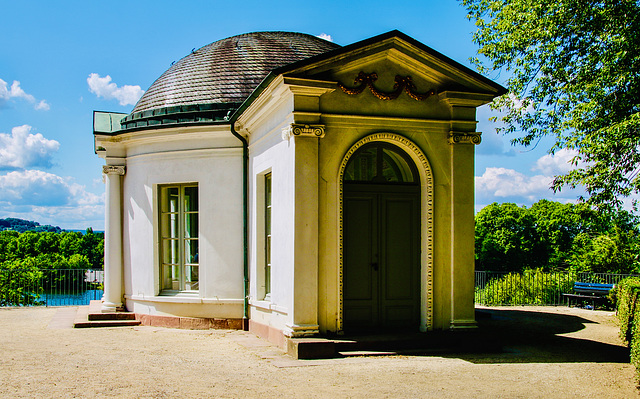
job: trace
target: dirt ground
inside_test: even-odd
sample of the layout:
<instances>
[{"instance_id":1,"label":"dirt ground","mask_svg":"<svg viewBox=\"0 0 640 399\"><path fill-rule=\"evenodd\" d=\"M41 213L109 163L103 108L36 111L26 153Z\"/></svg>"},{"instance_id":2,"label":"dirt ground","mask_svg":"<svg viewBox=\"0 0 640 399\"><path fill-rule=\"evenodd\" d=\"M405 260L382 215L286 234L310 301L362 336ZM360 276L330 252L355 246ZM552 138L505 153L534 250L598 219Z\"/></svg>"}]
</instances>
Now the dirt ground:
<instances>
[{"instance_id":1,"label":"dirt ground","mask_svg":"<svg viewBox=\"0 0 640 399\"><path fill-rule=\"evenodd\" d=\"M322 360L293 360L276 348L246 332L236 331L188 331L152 327L75 329L70 328L76 308L0 308L0 397L59 398L109 397L142 398L262 398L270 396L281 398L557 398L627 398L639 396L634 381L634 371L628 362L628 355L618 338L618 330L613 312L556 307L479 308L480 332L490 344L471 353L450 353L437 355L352 357Z\"/></svg>"}]
</instances>

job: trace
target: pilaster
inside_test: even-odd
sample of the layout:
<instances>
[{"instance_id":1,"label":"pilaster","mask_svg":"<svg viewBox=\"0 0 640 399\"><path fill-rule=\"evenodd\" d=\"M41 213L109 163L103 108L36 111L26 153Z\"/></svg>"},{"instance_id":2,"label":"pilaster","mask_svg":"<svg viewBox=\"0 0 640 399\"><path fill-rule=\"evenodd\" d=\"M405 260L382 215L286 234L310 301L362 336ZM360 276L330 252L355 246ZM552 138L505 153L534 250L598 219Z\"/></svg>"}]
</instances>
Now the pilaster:
<instances>
[{"instance_id":1,"label":"pilaster","mask_svg":"<svg viewBox=\"0 0 640 399\"><path fill-rule=\"evenodd\" d=\"M474 205L474 146L480 142L480 135L474 132L470 133L451 132L449 135L451 171L451 270L451 329L471 328L476 327L474 303Z\"/></svg>"},{"instance_id":2,"label":"pilaster","mask_svg":"<svg viewBox=\"0 0 640 399\"><path fill-rule=\"evenodd\" d=\"M450 329L476 328L474 302L474 277L475 262L474 247L475 243L474 218L474 164L475 146L481 142L481 134L471 130L476 122L476 108L491 101L495 95L484 93L475 93L451 91L444 91L439 94L439 99L450 107L451 116L451 122L448 140L450 147L450 160L451 182L450 246L451 250L450 265L450 308L451 312Z\"/></svg>"},{"instance_id":3,"label":"pilaster","mask_svg":"<svg viewBox=\"0 0 640 399\"><path fill-rule=\"evenodd\" d=\"M286 336L295 337L316 335L319 331L318 320L318 153L319 138L324 137L324 125L309 125L292 123L282 134L292 145L294 153L294 235L293 251L294 255L292 291L292 314L284 332Z\"/></svg>"}]
</instances>

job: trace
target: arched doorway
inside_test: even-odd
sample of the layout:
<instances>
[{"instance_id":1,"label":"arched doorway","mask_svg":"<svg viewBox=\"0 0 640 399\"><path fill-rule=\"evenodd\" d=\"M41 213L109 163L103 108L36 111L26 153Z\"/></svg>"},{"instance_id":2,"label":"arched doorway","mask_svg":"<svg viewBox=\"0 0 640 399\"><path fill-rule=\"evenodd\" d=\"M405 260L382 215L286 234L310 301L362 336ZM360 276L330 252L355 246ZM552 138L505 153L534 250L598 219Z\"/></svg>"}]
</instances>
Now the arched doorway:
<instances>
[{"instance_id":1,"label":"arched doorway","mask_svg":"<svg viewBox=\"0 0 640 399\"><path fill-rule=\"evenodd\" d=\"M349 158L342 177L343 197L343 268L342 279L343 287L343 331L377 331L387 329L417 329L420 323L421 275L420 239L421 219L421 191L420 176L412 158L399 147L389 142L373 141L360 146Z\"/></svg>"}]
</instances>

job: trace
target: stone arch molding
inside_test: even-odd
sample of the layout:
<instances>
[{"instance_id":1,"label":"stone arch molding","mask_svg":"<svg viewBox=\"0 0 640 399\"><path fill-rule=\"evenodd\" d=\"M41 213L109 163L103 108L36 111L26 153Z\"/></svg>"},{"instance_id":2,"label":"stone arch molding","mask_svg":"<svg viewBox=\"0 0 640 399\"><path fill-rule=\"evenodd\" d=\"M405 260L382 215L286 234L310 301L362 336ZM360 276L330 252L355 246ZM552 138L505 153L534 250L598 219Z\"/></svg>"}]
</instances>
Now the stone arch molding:
<instances>
[{"instance_id":1,"label":"stone arch molding","mask_svg":"<svg viewBox=\"0 0 640 399\"><path fill-rule=\"evenodd\" d=\"M432 330L433 326L433 192L434 188L432 168L424 152L412 141L405 137L398 134L385 132L371 134L361 139L351 146L343 158L338 174L339 190L339 279L338 285L339 289L339 308L337 324L338 333L343 331L343 293L343 270L344 265L343 246L343 216L344 174L348 163L352 155L363 145L374 142L384 142L396 145L408 154L417 167L420 178L420 194L421 210L420 243L421 251L420 288L421 292L420 311L421 316L420 325L420 331Z\"/></svg>"}]
</instances>

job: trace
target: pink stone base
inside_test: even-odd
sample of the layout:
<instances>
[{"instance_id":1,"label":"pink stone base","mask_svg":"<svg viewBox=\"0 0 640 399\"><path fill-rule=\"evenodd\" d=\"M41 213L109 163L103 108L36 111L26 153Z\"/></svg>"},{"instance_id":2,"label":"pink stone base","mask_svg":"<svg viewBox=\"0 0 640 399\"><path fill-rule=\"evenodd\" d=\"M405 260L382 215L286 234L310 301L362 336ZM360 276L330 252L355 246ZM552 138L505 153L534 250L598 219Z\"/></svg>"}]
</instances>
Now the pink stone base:
<instances>
[{"instance_id":1,"label":"pink stone base","mask_svg":"<svg viewBox=\"0 0 640 399\"><path fill-rule=\"evenodd\" d=\"M140 321L140 325L181 329L201 330L214 329L229 329L238 330L242 329L242 319L229 319L207 318L197 318L170 316L165 316L142 314L136 314L136 320Z\"/></svg>"},{"instance_id":2,"label":"pink stone base","mask_svg":"<svg viewBox=\"0 0 640 399\"><path fill-rule=\"evenodd\" d=\"M249 332L261 338L265 339L281 348L286 350L287 346L287 338L283 335L282 331L270 326L264 324L258 323L252 320L249 320Z\"/></svg>"}]
</instances>

